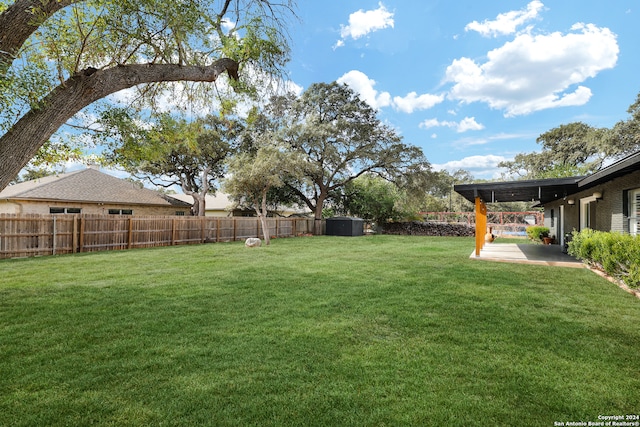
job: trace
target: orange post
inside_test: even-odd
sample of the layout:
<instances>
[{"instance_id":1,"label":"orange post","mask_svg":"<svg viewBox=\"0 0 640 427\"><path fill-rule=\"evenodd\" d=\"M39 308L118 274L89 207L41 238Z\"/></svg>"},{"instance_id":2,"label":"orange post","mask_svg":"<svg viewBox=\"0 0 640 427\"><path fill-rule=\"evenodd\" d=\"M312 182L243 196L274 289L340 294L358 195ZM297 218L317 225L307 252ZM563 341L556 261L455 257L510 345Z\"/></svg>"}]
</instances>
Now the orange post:
<instances>
[{"instance_id":1,"label":"orange post","mask_svg":"<svg viewBox=\"0 0 640 427\"><path fill-rule=\"evenodd\" d=\"M485 238L487 223L487 210L486 205L479 197L475 197L475 212L476 216L475 237L476 246L475 255L479 256L482 248L485 242Z\"/></svg>"}]
</instances>

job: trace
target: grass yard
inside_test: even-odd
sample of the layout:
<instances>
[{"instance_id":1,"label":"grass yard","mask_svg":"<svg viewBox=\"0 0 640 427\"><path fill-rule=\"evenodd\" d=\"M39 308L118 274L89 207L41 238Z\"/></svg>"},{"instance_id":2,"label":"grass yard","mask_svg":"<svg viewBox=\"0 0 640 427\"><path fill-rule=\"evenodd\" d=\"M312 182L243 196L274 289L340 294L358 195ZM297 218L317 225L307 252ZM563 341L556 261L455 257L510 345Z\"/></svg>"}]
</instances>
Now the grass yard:
<instances>
[{"instance_id":1,"label":"grass yard","mask_svg":"<svg viewBox=\"0 0 640 427\"><path fill-rule=\"evenodd\" d=\"M0 261L0 426L89 425L136 426L158 425L275 426L413 426L418 425L553 426L555 422L598 421L598 415L640 414L640 301L587 270L469 261L474 239L384 236L354 238L324 237L273 240L271 247L247 250L241 242Z\"/></svg>"}]
</instances>

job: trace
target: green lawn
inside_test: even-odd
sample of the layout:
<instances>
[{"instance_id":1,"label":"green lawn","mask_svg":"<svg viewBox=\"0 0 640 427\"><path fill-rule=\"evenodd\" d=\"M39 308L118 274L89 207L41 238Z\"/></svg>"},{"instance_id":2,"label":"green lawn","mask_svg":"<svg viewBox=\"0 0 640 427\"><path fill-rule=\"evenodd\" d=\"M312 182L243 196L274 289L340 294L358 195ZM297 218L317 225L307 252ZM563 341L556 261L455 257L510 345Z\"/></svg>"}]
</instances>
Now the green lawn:
<instances>
[{"instance_id":1,"label":"green lawn","mask_svg":"<svg viewBox=\"0 0 640 427\"><path fill-rule=\"evenodd\" d=\"M474 239L386 236L356 238L318 237L273 240L271 247L246 249L241 242L0 261L0 426L91 425L370 426L460 425L551 426L556 422L598 421L598 416L640 413L640 301L587 270L469 261Z\"/></svg>"}]
</instances>

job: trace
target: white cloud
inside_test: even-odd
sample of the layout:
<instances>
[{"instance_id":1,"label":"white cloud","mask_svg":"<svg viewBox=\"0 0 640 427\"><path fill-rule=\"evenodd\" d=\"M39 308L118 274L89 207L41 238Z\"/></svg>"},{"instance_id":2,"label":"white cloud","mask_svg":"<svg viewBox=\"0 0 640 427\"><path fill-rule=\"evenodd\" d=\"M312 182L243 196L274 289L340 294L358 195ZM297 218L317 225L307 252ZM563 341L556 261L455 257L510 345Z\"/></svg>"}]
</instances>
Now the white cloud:
<instances>
[{"instance_id":1,"label":"white cloud","mask_svg":"<svg viewBox=\"0 0 640 427\"><path fill-rule=\"evenodd\" d=\"M416 110L428 109L444 101L446 95L441 95L425 94L419 95L415 92L411 92L404 97L397 96L392 99L391 95L387 92L380 92L374 88L376 81L370 78L362 72L357 70L351 70L336 80L341 84L346 83L366 102L374 109L379 109L384 107L393 106L396 110L407 113L411 113Z\"/></svg>"},{"instance_id":2,"label":"white cloud","mask_svg":"<svg viewBox=\"0 0 640 427\"><path fill-rule=\"evenodd\" d=\"M542 2L538 0L534 0L528 4L525 10L507 12L498 15L495 20L486 20L481 23L474 21L466 25L465 31L475 31L486 37L495 37L502 35L512 34L516 32L518 27L532 20L537 18L539 13L544 6Z\"/></svg>"},{"instance_id":3,"label":"white cloud","mask_svg":"<svg viewBox=\"0 0 640 427\"><path fill-rule=\"evenodd\" d=\"M479 155L466 157L459 160L450 161L442 164L432 164L433 169L438 170L446 170L450 172L454 172L462 169L468 171L476 178L499 178L501 174L505 169L497 167L500 162L509 160L511 160L503 156L495 155Z\"/></svg>"},{"instance_id":4,"label":"white cloud","mask_svg":"<svg viewBox=\"0 0 640 427\"><path fill-rule=\"evenodd\" d=\"M444 95L423 94L418 96L416 92L411 92L404 97L397 96L393 98L393 103L396 109L409 114L416 110L428 109L444 101Z\"/></svg>"},{"instance_id":5,"label":"white cloud","mask_svg":"<svg viewBox=\"0 0 640 427\"><path fill-rule=\"evenodd\" d=\"M476 122L475 117L465 117L460 123L459 121L456 131L460 133L472 130L480 130L484 129L485 126L481 124Z\"/></svg>"},{"instance_id":6,"label":"white cloud","mask_svg":"<svg viewBox=\"0 0 640 427\"><path fill-rule=\"evenodd\" d=\"M361 9L349 15L349 25L341 25L341 39L336 42L333 49L343 46L344 42L347 38L358 39L372 32L390 27L394 28L394 13L388 11L380 1L378 9L365 11Z\"/></svg>"},{"instance_id":7,"label":"white cloud","mask_svg":"<svg viewBox=\"0 0 640 427\"><path fill-rule=\"evenodd\" d=\"M376 83L374 80L368 78L368 76L360 71L352 70L340 77L337 82L341 84L348 84L355 92L359 94L362 99L369 104L372 108L377 109L391 105L391 95L387 92L378 92L374 87Z\"/></svg>"},{"instance_id":8,"label":"white cloud","mask_svg":"<svg viewBox=\"0 0 640 427\"><path fill-rule=\"evenodd\" d=\"M484 125L480 124L476 122L475 117L466 117L459 122L451 121L440 121L436 119L428 119L420 123L419 127L427 129L435 127L446 127L451 128L456 130L456 132L461 133L472 130L480 130L484 129Z\"/></svg>"},{"instance_id":9,"label":"white cloud","mask_svg":"<svg viewBox=\"0 0 640 427\"><path fill-rule=\"evenodd\" d=\"M595 77L600 71L612 68L616 65L619 49L615 35L607 28L599 28L592 24L575 24L567 35L559 32L541 35L520 34L512 41L489 52L485 63L477 63L471 59L463 57L455 60L447 67L445 81L453 84L448 96L453 100L467 102L483 102L496 109L504 110L505 116L523 115L544 109L585 104L591 97L590 89L579 84L590 78Z\"/></svg>"}]
</instances>

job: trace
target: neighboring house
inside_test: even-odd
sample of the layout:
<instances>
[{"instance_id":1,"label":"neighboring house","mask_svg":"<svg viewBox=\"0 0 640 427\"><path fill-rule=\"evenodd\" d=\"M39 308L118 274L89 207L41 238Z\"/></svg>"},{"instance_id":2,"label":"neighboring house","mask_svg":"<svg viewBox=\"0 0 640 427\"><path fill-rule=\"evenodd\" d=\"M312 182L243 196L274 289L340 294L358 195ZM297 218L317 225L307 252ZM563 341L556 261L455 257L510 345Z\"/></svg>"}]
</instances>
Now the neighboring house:
<instances>
[{"instance_id":1,"label":"neighboring house","mask_svg":"<svg viewBox=\"0 0 640 427\"><path fill-rule=\"evenodd\" d=\"M557 238L557 243L564 244L564 235L570 231L588 228L601 231L612 231L636 235L640 234L640 152L637 152L589 176L566 178L456 185L454 190L476 205L476 217L482 216L483 205L486 212L485 202L534 201L544 208L544 223ZM476 229L476 235L485 231Z\"/></svg>"},{"instance_id":2,"label":"neighboring house","mask_svg":"<svg viewBox=\"0 0 640 427\"><path fill-rule=\"evenodd\" d=\"M234 216L238 217L243 216L256 216L255 210L251 209L239 209L235 207L235 203L229 199L227 194L218 191L215 195L207 194L205 198L205 216L224 217ZM270 216L279 216L283 217L296 216L306 216L312 212L308 209L296 209L284 206L278 208L276 212L269 211ZM185 194L172 194L171 197L187 202L193 203L193 197Z\"/></svg>"},{"instance_id":3,"label":"neighboring house","mask_svg":"<svg viewBox=\"0 0 640 427\"><path fill-rule=\"evenodd\" d=\"M191 204L146 188L142 188L136 184L101 172L95 168L90 167L84 170L50 176L9 186L0 192L0 213L19 214L92 214L147 215L190 215Z\"/></svg>"}]
</instances>

